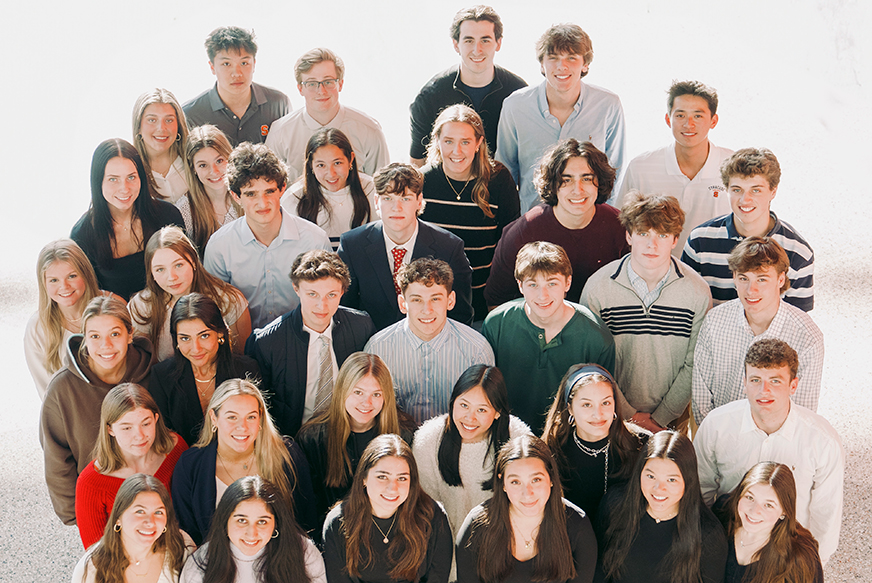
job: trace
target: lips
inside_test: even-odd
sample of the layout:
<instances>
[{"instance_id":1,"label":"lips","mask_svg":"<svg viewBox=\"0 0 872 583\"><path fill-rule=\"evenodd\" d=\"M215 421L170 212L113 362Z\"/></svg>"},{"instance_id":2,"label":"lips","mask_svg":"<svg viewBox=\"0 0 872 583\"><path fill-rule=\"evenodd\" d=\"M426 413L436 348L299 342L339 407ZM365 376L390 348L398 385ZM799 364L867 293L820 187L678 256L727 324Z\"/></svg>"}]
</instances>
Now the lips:
<instances>
[{"instance_id":1,"label":"lips","mask_svg":"<svg viewBox=\"0 0 872 583\"><path fill-rule=\"evenodd\" d=\"M396 495L392 497L385 494L380 494L380 497L387 502L392 504L397 502L400 498L399 494Z\"/></svg>"}]
</instances>

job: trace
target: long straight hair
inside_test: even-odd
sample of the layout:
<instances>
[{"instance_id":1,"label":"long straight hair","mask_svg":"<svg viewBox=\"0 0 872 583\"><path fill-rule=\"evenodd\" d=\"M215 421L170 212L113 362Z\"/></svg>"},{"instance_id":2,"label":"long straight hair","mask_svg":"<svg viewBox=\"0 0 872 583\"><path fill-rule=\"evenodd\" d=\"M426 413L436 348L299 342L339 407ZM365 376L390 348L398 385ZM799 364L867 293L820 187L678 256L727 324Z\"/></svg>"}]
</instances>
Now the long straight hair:
<instances>
[{"instance_id":1,"label":"long straight hair","mask_svg":"<svg viewBox=\"0 0 872 583\"><path fill-rule=\"evenodd\" d=\"M183 150L188 134L187 121L182 107L171 91L161 88L156 88L140 95L135 102L132 117L132 127L135 146L141 157L146 171L146 176L140 177L143 182L148 182L155 197L165 198L159 193L141 133L141 125L145 110L150 104L167 104L172 106L175 112L177 127L177 134L172 139L171 149L174 159L182 156Z\"/></svg>"},{"instance_id":2,"label":"long straight hair","mask_svg":"<svg viewBox=\"0 0 872 583\"><path fill-rule=\"evenodd\" d=\"M354 475L354 470L346 446L351 433L350 419L345 407L346 400L359 381L368 375L375 378L382 392L384 400L382 408L375 420L379 434L399 434L399 426L395 395L389 369L382 359L377 355L363 352L356 352L349 356L340 368L328 408L311 419L301 428L300 433L316 430L321 425L325 425L327 432L327 459L326 486L333 488L344 488L350 483Z\"/></svg>"},{"instance_id":3,"label":"long straight hair","mask_svg":"<svg viewBox=\"0 0 872 583\"><path fill-rule=\"evenodd\" d=\"M636 463L625 494L610 519L605 538L605 551L603 555L603 567L607 578L619 578L627 561L632 559L629 555L630 549L638 534L641 518L647 511L647 502L641 490L641 476L648 460L657 459L670 460L676 464L684 480L684 492L680 500L675 532L670 549L663 559L663 571L669 574L667 579L675 583L695 583L699 582L702 540L701 533L701 515L705 508L701 495L695 451L690 440L682 434L672 430L665 430L655 434L649 439L646 455L640 456Z\"/></svg>"},{"instance_id":4,"label":"long straight hair","mask_svg":"<svg viewBox=\"0 0 872 583\"><path fill-rule=\"evenodd\" d=\"M321 190L321 186L314 174L313 167L313 158L318 149L324 146L333 145L340 149L350 163L350 167L346 183L349 188L353 206L353 211L351 229L367 223L372 220L370 203L363 189L359 175L357 158L353 153L353 149L349 139L342 131L334 128L323 128L312 135L308 141L305 156L305 164L303 189L297 208L297 213L300 217L318 225L318 213L323 209L331 218L331 208Z\"/></svg>"},{"instance_id":5,"label":"long straight hair","mask_svg":"<svg viewBox=\"0 0 872 583\"><path fill-rule=\"evenodd\" d=\"M566 526L566 513L562 498L562 490L556 464L546 443L534 435L523 435L510 440L500 449L494 470L494 496L484 503L484 510L473 522L469 544L477 549L477 573L480 580L486 583L499 583L510 576L514 567L514 534L510 516L511 503L504 489L496 484L504 484L508 465L513 461L525 459L538 459L543 463L552 483L551 492L545 507L536 540L537 554L532 560L533 569L532 580L537 582L564 581L576 577L576 570Z\"/></svg>"},{"instance_id":6,"label":"long straight hair","mask_svg":"<svg viewBox=\"0 0 872 583\"><path fill-rule=\"evenodd\" d=\"M234 365L230 332L218 306L213 299L205 295L197 293L190 293L180 298L172 309L170 320L170 332L173 344L175 365L172 372L173 378L179 380L190 363L181 353L178 347L177 331L179 323L184 321L198 319L208 328L223 337L223 342L219 339L219 345L216 356L216 374L218 378L236 378L239 374Z\"/></svg>"},{"instance_id":7,"label":"long straight hair","mask_svg":"<svg viewBox=\"0 0 872 583\"><path fill-rule=\"evenodd\" d=\"M772 528L768 542L754 555L752 563L748 566L742 583L812 583L820 566L818 544L811 533L796 520L796 487L794 477L789 467L783 464L769 461L758 463L748 470L741 482L731 493L727 506L729 510L728 535L731 539L742 524L737 505L752 486L759 484L771 485L782 508L783 515Z\"/></svg>"},{"instance_id":8,"label":"long straight hair","mask_svg":"<svg viewBox=\"0 0 872 583\"><path fill-rule=\"evenodd\" d=\"M479 207L487 218L493 218L494 214L489 203L489 191L488 186L492 175L497 172L499 163L494 161L489 154L482 119L476 111L464 104L456 104L444 108L434 122L427 150L427 162L434 166L440 166L444 163L438 144L444 125L448 123L465 123L473 129L476 139L481 141L480 145L476 151L470 170L475 182L472 189L472 199Z\"/></svg>"},{"instance_id":9,"label":"long straight hair","mask_svg":"<svg viewBox=\"0 0 872 583\"><path fill-rule=\"evenodd\" d=\"M231 549L231 542L228 535L228 524L240 503L250 500L260 500L274 517L275 527L273 538L267 541L264 551L254 564L257 582L264 583L302 582L310 580L305 563L306 544L305 535L295 520L292 508L282 496L274 485L256 475L242 477L229 486L218 503L207 538L208 546L205 552L196 552L193 556L194 564L203 572L202 583L232 583L236 581L237 567Z\"/></svg>"},{"instance_id":10,"label":"long straight hair","mask_svg":"<svg viewBox=\"0 0 872 583\"><path fill-rule=\"evenodd\" d=\"M46 351L43 357L43 365L49 373L57 372L62 366L61 352L65 329L64 317L58 304L49 297L46 286L45 273L55 262L67 262L85 284L84 294L73 308L81 314L90 300L99 295L100 291L93 267L85 254L77 244L70 239L60 239L49 243L40 251L37 263L37 280L39 293L38 322L46 338Z\"/></svg>"},{"instance_id":11,"label":"long straight hair","mask_svg":"<svg viewBox=\"0 0 872 583\"><path fill-rule=\"evenodd\" d=\"M374 557L371 545L372 507L364 483L371 468L384 457L397 457L407 462L409 469L409 495L396 511L397 523L396 535L390 541L387 548L388 576L395 580L418 581L418 571L426 556L434 512L434 503L421 487L416 463L410 447L396 434L384 434L373 439L366 448L359 463L351 489L342 504L342 531L345 536L346 560L346 570L353 577L359 577L361 568L372 564Z\"/></svg>"},{"instance_id":12,"label":"long straight hair","mask_svg":"<svg viewBox=\"0 0 872 583\"><path fill-rule=\"evenodd\" d=\"M497 454L502 446L509 438L510 412L508 404L507 390L503 376L498 368L482 364L477 364L469 367L459 378L455 384L450 399L447 418L438 449L437 456L440 475L449 486L463 486L459 468L459 461L462 445L462 440L453 417L453 409L456 399L475 387L481 387L491 405L499 415L493 422L488 432L488 450L495 464ZM493 475L481 484L483 490L493 490ZM485 466L489 457L485 456Z\"/></svg>"}]
</instances>

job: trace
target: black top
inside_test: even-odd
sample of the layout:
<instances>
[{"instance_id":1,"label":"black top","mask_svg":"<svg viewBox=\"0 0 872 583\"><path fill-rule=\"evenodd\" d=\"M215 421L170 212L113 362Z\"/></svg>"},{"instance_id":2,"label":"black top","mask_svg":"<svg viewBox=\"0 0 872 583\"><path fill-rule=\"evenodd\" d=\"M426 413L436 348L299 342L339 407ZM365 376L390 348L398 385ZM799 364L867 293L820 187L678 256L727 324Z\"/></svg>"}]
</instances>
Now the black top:
<instances>
[{"instance_id":1,"label":"black top","mask_svg":"<svg viewBox=\"0 0 872 583\"><path fill-rule=\"evenodd\" d=\"M747 570L750 565L739 565L736 558L735 542L731 539L729 543L724 579L724 583L743 583L743 579ZM824 583L824 578L822 566L819 560L816 563L816 572L812 583Z\"/></svg>"},{"instance_id":2,"label":"black top","mask_svg":"<svg viewBox=\"0 0 872 583\"><path fill-rule=\"evenodd\" d=\"M597 543L591 523L584 511L564 499L564 506L566 514L566 526L577 576L570 580L573 583L590 583L593 579L597 554ZM457 565L457 583L482 583L477 574L478 550L477 537L471 541L473 532L471 523L485 511L487 502L473 509L466 518L457 535L456 559ZM514 570L502 583L529 583L532 579L534 560L522 561L513 558Z\"/></svg>"},{"instance_id":3,"label":"black top","mask_svg":"<svg viewBox=\"0 0 872 583\"><path fill-rule=\"evenodd\" d=\"M606 451L592 457L581 450L570 435L562 449L565 459L565 464L561 464L562 481L564 497L580 507L591 517L591 522L595 523L600 502L606 490ZM621 461L613 446L609 448L608 455L608 488L620 485L624 481L617 481L614 476L622 469ZM596 442L588 442L581 440L583 444L594 450L598 450L606 445L608 437Z\"/></svg>"},{"instance_id":4,"label":"black top","mask_svg":"<svg viewBox=\"0 0 872 583\"><path fill-rule=\"evenodd\" d=\"M328 583L400 583L404 580L391 579L388 574L392 566L387 557L387 552L391 545L399 545L398 556L402 551L402 541L397 539L392 533L396 523L391 530L393 518L381 519L373 517L381 532L373 525L370 529L370 542L374 555L373 560L367 561L367 557L361 557L359 569L361 577L351 577L345 570L346 558L345 537L342 531L342 505L338 505L328 514L324 528L324 558ZM433 501L434 511L426 556L418 571L418 583L447 583L451 567L453 550L451 533L447 517L441 505ZM390 541L388 545L383 542L384 536L382 532L387 533Z\"/></svg>"}]
</instances>

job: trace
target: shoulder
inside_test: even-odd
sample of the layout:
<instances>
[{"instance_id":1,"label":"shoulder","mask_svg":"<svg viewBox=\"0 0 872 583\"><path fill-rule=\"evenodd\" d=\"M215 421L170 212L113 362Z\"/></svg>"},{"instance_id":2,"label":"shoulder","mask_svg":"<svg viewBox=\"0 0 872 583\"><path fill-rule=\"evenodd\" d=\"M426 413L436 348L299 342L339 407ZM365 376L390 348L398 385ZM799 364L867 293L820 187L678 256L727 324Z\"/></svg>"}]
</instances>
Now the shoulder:
<instances>
[{"instance_id":1,"label":"shoulder","mask_svg":"<svg viewBox=\"0 0 872 583\"><path fill-rule=\"evenodd\" d=\"M803 431L815 433L818 437L815 441L822 442L828 442L830 446L842 447L841 438L826 418L813 411L795 403L791 403L791 412L795 413L798 424Z\"/></svg>"},{"instance_id":2,"label":"shoulder","mask_svg":"<svg viewBox=\"0 0 872 583\"><path fill-rule=\"evenodd\" d=\"M372 233L381 236L382 226L380 221L373 221L373 222L365 224L345 232L341 236L341 241L358 241L367 238ZM347 248L343 249L347 252Z\"/></svg>"},{"instance_id":3,"label":"shoulder","mask_svg":"<svg viewBox=\"0 0 872 583\"><path fill-rule=\"evenodd\" d=\"M585 287L586 293L596 292L602 288L618 285L616 281L616 275L625 276L626 268L622 263L627 259L627 255L609 263L599 269L590 276L587 281Z\"/></svg>"},{"instance_id":4,"label":"shoulder","mask_svg":"<svg viewBox=\"0 0 872 583\"><path fill-rule=\"evenodd\" d=\"M334 319L342 323L347 323L353 326L364 326L368 325L372 326L372 320L370 316L367 312L343 306L339 306L339 308L335 314Z\"/></svg>"},{"instance_id":5,"label":"shoulder","mask_svg":"<svg viewBox=\"0 0 872 583\"><path fill-rule=\"evenodd\" d=\"M327 514L324 524L324 533L326 538L327 534L332 532L341 536L341 524L343 516L343 503L341 502L335 505Z\"/></svg>"},{"instance_id":6,"label":"shoulder","mask_svg":"<svg viewBox=\"0 0 872 583\"><path fill-rule=\"evenodd\" d=\"M403 319L377 332L371 337L367 343L367 349L375 348L395 338L402 338L404 335L404 331L405 319Z\"/></svg>"},{"instance_id":7,"label":"shoulder","mask_svg":"<svg viewBox=\"0 0 872 583\"><path fill-rule=\"evenodd\" d=\"M563 502L567 525L567 530L572 531L578 529L587 517L587 515L584 510L579 507L572 502L564 498Z\"/></svg>"},{"instance_id":8,"label":"shoulder","mask_svg":"<svg viewBox=\"0 0 872 583\"><path fill-rule=\"evenodd\" d=\"M351 122L357 125L363 126L371 130L381 132L382 130L380 123L376 119L364 112L355 108L344 105L341 106L345 109L345 119L346 123Z\"/></svg>"},{"instance_id":9,"label":"shoulder","mask_svg":"<svg viewBox=\"0 0 872 583\"><path fill-rule=\"evenodd\" d=\"M688 265L677 259L673 258L674 265L676 265L676 268L682 276L682 282L687 286L691 286L696 289L699 293L703 293L710 297L711 292L707 282L703 278L700 274Z\"/></svg>"},{"instance_id":10,"label":"shoulder","mask_svg":"<svg viewBox=\"0 0 872 583\"><path fill-rule=\"evenodd\" d=\"M262 343L269 343L272 341L281 341L276 339L291 330L298 324L301 328L302 322L299 308L295 308L294 310L290 311L275 319L262 328L257 329L253 332L254 336L254 342Z\"/></svg>"},{"instance_id":11,"label":"shoulder","mask_svg":"<svg viewBox=\"0 0 872 583\"><path fill-rule=\"evenodd\" d=\"M182 109L186 115L190 115L192 111L198 109L205 104L209 105L209 96L214 86L205 90L195 97L184 103ZM209 107L209 111L211 111L211 107Z\"/></svg>"},{"instance_id":12,"label":"shoulder","mask_svg":"<svg viewBox=\"0 0 872 583\"><path fill-rule=\"evenodd\" d=\"M438 73L429 79L420 90L417 98L428 98L433 97L433 94L443 91L447 88L452 88L455 77L456 78L458 70L458 65L455 65Z\"/></svg>"},{"instance_id":13,"label":"shoulder","mask_svg":"<svg viewBox=\"0 0 872 583\"><path fill-rule=\"evenodd\" d=\"M443 414L425 421L415 433L413 441L413 447L416 451L427 452L434 452L438 449L444 430L446 421L448 418L448 414Z\"/></svg>"},{"instance_id":14,"label":"shoulder","mask_svg":"<svg viewBox=\"0 0 872 583\"><path fill-rule=\"evenodd\" d=\"M673 145L671 144L666 146L645 152L638 155L631 160L628 166L628 172L640 166L645 166L652 163L661 163L665 160L668 153L673 149Z\"/></svg>"},{"instance_id":15,"label":"shoulder","mask_svg":"<svg viewBox=\"0 0 872 583\"><path fill-rule=\"evenodd\" d=\"M706 316L706 321L710 326L732 321L740 322L744 312L740 300L737 298L723 303L711 309Z\"/></svg>"},{"instance_id":16,"label":"shoulder","mask_svg":"<svg viewBox=\"0 0 872 583\"><path fill-rule=\"evenodd\" d=\"M542 84L521 88L514 92L505 99L503 103L503 111L509 110L509 112L526 108L538 109L538 92Z\"/></svg>"},{"instance_id":17,"label":"shoulder","mask_svg":"<svg viewBox=\"0 0 872 583\"><path fill-rule=\"evenodd\" d=\"M730 433L738 432L741 425L741 421L744 416L749 415L749 404L746 398L739 400L730 402L715 408L706 416L699 428L699 433L706 433L711 434L715 432L722 433L725 429Z\"/></svg>"},{"instance_id":18,"label":"shoulder","mask_svg":"<svg viewBox=\"0 0 872 583\"><path fill-rule=\"evenodd\" d=\"M180 222L182 217L178 208L173 204L166 201L154 199L153 201L154 205L155 217L160 225L163 226L171 224L175 224L184 229L184 223Z\"/></svg>"},{"instance_id":19,"label":"shoulder","mask_svg":"<svg viewBox=\"0 0 872 583\"><path fill-rule=\"evenodd\" d=\"M610 102L620 104L620 98L616 93L600 86L586 83L584 83L589 96L594 96L596 99Z\"/></svg>"},{"instance_id":20,"label":"shoulder","mask_svg":"<svg viewBox=\"0 0 872 583\"><path fill-rule=\"evenodd\" d=\"M445 229L419 219L419 236L423 233L429 232L435 242L453 246L458 244L463 245L462 239Z\"/></svg>"},{"instance_id":21,"label":"shoulder","mask_svg":"<svg viewBox=\"0 0 872 583\"><path fill-rule=\"evenodd\" d=\"M505 87L519 89L527 86L527 82L521 77L502 67L495 65L495 76Z\"/></svg>"},{"instance_id":22,"label":"shoulder","mask_svg":"<svg viewBox=\"0 0 872 583\"><path fill-rule=\"evenodd\" d=\"M251 84L256 90L260 90L269 102L276 102L289 103L290 101L287 95L283 92L277 89L255 83Z\"/></svg>"},{"instance_id":23,"label":"shoulder","mask_svg":"<svg viewBox=\"0 0 872 583\"><path fill-rule=\"evenodd\" d=\"M571 302L567 302L576 312L575 317L570 320L566 327L574 326L579 327L588 327L605 328L605 326L600 318L595 314L586 306Z\"/></svg>"},{"instance_id":24,"label":"shoulder","mask_svg":"<svg viewBox=\"0 0 872 583\"><path fill-rule=\"evenodd\" d=\"M620 210L606 203L595 204L596 212L593 220L602 223L620 226L623 232L624 228L620 224L619 218Z\"/></svg>"},{"instance_id":25,"label":"shoulder","mask_svg":"<svg viewBox=\"0 0 872 583\"><path fill-rule=\"evenodd\" d=\"M483 327L486 328L497 326L503 323L513 323L518 321L522 318L526 319L526 315L524 312L524 298L518 298L502 304L487 315Z\"/></svg>"}]
</instances>

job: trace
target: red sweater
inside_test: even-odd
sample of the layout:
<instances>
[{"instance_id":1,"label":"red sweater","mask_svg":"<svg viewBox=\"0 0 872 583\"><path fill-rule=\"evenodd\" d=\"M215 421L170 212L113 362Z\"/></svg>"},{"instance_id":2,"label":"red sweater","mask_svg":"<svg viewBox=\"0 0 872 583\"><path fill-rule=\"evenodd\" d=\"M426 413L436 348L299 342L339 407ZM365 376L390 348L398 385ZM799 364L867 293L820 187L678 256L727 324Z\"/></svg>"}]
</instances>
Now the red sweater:
<instances>
[{"instance_id":1,"label":"red sweater","mask_svg":"<svg viewBox=\"0 0 872 583\"><path fill-rule=\"evenodd\" d=\"M118 491L124 480L120 478L105 475L97 471L92 460L80 474L76 483L75 509L76 521L84 547L88 548L102 537ZM182 437L177 436L177 442L154 475L169 489L171 476L180 454L189 448Z\"/></svg>"}]
</instances>

